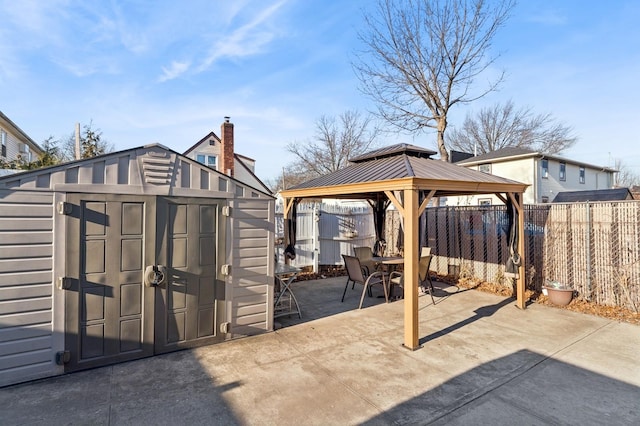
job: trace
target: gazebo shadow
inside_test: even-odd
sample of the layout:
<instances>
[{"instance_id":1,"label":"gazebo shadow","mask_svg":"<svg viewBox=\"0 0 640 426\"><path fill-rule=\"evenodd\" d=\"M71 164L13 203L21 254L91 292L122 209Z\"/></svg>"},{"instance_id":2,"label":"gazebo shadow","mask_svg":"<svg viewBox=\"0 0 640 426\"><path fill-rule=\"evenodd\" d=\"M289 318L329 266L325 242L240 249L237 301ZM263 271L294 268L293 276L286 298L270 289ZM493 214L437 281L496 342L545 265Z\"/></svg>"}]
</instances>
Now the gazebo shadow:
<instances>
[{"instance_id":1,"label":"gazebo shadow","mask_svg":"<svg viewBox=\"0 0 640 426\"><path fill-rule=\"evenodd\" d=\"M503 307L510 304L514 303L514 298L507 298L495 304L480 307L474 311L474 315L468 318L443 329L437 331L419 339L420 346L426 343L448 334L483 318L489 317Z\"/></svg>"}]
</instances>

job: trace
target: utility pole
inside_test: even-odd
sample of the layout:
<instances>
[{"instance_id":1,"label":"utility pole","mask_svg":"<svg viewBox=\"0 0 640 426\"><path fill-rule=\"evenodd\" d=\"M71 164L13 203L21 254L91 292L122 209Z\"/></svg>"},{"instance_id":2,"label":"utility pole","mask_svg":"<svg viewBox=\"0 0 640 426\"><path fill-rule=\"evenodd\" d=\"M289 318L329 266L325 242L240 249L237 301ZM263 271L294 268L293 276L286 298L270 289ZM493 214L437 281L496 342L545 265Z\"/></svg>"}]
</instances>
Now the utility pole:
<instances>
[{"instance_id":1,"label":"utility pole","mask_svg":"<svg viewBox=\"0 0 640 426\"><path fill-rule=\"evenodd\" d=\"M80 141L80 123L76 123L75 132L75 159L78 160L81 158Z\"/></svg>"}]
</instances>

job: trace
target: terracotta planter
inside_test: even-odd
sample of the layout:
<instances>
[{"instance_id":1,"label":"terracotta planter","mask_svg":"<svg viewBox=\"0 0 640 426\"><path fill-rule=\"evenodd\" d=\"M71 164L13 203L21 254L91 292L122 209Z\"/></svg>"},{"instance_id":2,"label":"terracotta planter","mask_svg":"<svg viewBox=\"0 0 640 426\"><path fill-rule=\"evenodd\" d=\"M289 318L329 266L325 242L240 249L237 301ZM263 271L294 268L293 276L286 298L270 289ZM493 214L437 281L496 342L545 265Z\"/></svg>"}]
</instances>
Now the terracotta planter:
<instances>
[{"instance_id":1,"label":"terracotta planter","mask_svg":"<svg viewBox=\"0 0 640 426\"><path fill-rule=\"evenodd\" d=\"M565 288L545 287L550 302L555 305L560 306L565 306L569 304L572 300L574 291L570 288Z\"/></svg>"}]
</instances>

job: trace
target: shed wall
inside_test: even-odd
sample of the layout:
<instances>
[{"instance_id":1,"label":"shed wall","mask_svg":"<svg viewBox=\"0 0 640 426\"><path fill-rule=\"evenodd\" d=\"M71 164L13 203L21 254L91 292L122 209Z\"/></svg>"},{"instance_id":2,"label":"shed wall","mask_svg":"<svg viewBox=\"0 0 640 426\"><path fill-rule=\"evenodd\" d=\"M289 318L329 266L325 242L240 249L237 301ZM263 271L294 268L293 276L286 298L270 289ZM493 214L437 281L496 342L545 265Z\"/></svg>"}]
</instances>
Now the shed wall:
<instances>
[{"instance_id":1,"label":"shed wall","mask_svg":"<svg viewBox=\"0 0 640 426\"><path fill-rule=\"evenodd\" d=\"M61 369L55 364L53 346L53 260L53 229L54 199L52 193L15 192L0 189L0 387L21 380L28 380L58 374Z\"/></svg>"},{"instance_id":2,"label":"shed wall","mask_svg":"<svg viewBox=\"0 0 640 426\"><path fill-rule=\"evenodd\" d=\"M234 200L230 204L232 208L231 245L232 257L231 290L233 295L226 295L231 305L231 324L233 337L258 334L272 329L273 325L274 217L274 202L262 200Z\"/></svg>"}]
</instances>

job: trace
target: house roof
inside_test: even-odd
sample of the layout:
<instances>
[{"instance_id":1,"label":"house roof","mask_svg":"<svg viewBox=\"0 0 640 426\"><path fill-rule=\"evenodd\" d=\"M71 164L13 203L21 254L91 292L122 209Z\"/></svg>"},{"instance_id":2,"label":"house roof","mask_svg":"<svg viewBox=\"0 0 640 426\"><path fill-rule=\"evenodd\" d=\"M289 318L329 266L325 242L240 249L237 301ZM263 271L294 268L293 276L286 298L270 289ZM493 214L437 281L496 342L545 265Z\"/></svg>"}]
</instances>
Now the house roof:
<instances>
[{"instance_id":1,"label":"house roof","mask_svg":"<svg viewBox=\"0 0 640 426\"><path fill-rule=\"evenodd\" d=\"M197 142L189 148L182 154L187 155L197 148L198 146L207 141L211 138L214 138L217 142L221 142L221 139L212 131L211 131Z\"/></svg>"},{"instance_id":2,"label":"house roof","mask_svg":"<svg viewBox=\"0 0 640 426\"><path fill-rule=\"evenodd\" d=\"M0 122L2 121L6 122L7 125L13 129L13 132L20 136L36 153L40 155L44 153L44 150L10 119L6 115L0 111Z\"/></svg>"},{"instance_id":3,"label":"house roof","mask_svg":"<svg viewBox=\"0 0 640 426\"><path fill-rule=\"evenodd\" d=\"M183 154L187 155L193 151L199 146L203 143L208 141L210 138L214 138L218 143L221 143L221 139L212 131L211 131L197 142L185 151ZM234 153L234 157L242 162L242 159L251 161L255 163L255 159L238 153Z\"/></svg>"},{"instance_id":4,"label":"house roof","mask_svg":"<svg viewBox=\"0 0 640 426\"><path fill-rule=\"evenodd\" d=\"M553 200L552 203L566 203L575 202L598 201L611 201L630 200L634 198L628 188L615 188L613 189L587 190L581 191L569 191L559 192Z\"/></svg>"},{"instance_id":5,"label":"house roof","mask_svg":"<svg viewBox=\"0 0 640 426\"><path fill-rule=\"evenodd\" d=\"M302 183L287 190L294 191L322 187L340 187L338 186L394 181L405 179L420 179L427 188L439 189L436 196L482 193L500 192L505 190L494 190L490 188L503 185L524 188L525 184L501 177L481 172L454 164L430 158L436 152L408 144L397 144L368 153L351 159L352 164L343 169ZM446 191L445 187L452 189Z\"/></svg>"},{"instance_id":6,"label":"house roof","mask_svg":"<svg viewBox=\"0 0 640 426\"><path fill-rule=\"evenodd\" d=\"M245 158L249 158L247 157L241 156L237 154L234 154L234 157L237 161L240 166L251 176L255 179L257 183L261 186L262 190L269 194L272 194L272 191L263 183L261 179L259 179L251 169L251 168L247 166L243 160ZM251 160L253 159L248 159Z\"/></svg>"},{"instance_id":7,"label":"house roof","mask_svg":"<svg viewBox=\"0 0 640 426\"><path fill-rule=\"evenodd\" d=\"M537 157L556 160L562 162L610 172L616 172L617 170L607 167L600 166L565 158L557 155L547 154L527 148L517 147L506 147L497 150L482 154L458 161L456 164L467 166L476 165L486 163L491 163L516 160L533 157Z\"/></svg>"}]
</instances>

